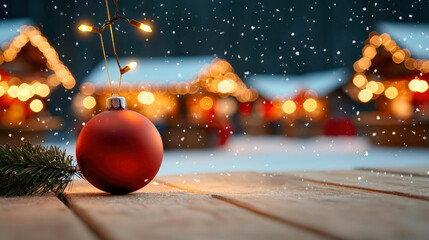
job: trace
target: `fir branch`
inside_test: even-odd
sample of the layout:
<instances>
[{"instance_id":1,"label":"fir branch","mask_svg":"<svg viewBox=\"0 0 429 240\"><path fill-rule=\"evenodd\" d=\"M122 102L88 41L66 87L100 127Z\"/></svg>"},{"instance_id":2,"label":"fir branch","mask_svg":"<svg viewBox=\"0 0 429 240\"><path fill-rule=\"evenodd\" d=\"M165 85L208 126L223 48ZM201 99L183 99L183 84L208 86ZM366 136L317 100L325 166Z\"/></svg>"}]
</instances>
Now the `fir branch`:
<instances>
[{"instance_id":1,"label":"fir branch","mask_svg":"<svg viewBox=\"0 0 429 240\"><path fill-rule=\"evenodd\" d=\"M0 147L0 195L8 197L11 196L19 196L41 194L52 192L58 195L64 192L67 186L71 181L74 176L83 178L77 166L73 164L73 160L72 156L66 154L66 151L56 146L51 146L31 145L28 141L18 146L11 146L7 144Z\"/></svg>"}]
</instances>

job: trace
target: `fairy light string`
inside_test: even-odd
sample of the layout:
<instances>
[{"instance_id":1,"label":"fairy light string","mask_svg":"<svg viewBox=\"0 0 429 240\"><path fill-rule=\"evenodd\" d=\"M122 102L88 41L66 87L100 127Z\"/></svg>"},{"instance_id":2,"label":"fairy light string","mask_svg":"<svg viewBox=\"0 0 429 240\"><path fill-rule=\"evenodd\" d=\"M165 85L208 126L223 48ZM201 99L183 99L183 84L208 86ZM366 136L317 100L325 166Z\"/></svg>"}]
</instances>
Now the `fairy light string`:
<instances>
[{"instance_id":1,"label":"fairy light string","mask_svg":"<svg viewBox=\"0 0 429 240\"><path fill-rule=\"evenodd\" d=\"M115 15L111 18L108 4L108 0L105 0L108 19L108 21L103 24L99 29L95 27L86 25L81 25L77 28L81 31L86 32L94 32L100 35L101 44L107 72L110 88L112 95L116 93L120 96L120 90L122 78L123 74L136 67L136 62L132 62L125 66L126 67L121 67L121 66L116 50L114 38L113 33L113 29L112 24L119 20L124 20L129 22L129 24L142 30L145 32L153 32L150 26L142 23L135 20L129 19L119 15L118 8L118 0L114 0L115 10ZM117 92L114 92L113 89L109 72L103 39L102 37L102 33L107 26L109 26L112 43L113 50L116 61L120 72L118 90Z\"/></svg>"},{"instance_id":2,"label":"fairy light string","mask_svg":"<svg viewBox=\"0 0 429 240\"><path fill-rule=\"evenodd\" d=\"M107 59L106 55L103 41L102 35L100 32L100 37L102 49L103 54L106 66L106 69L108 77L109 84L111 92L113 95L113 90L110 77L107 61Z\"/></svg>"}]
</instances>

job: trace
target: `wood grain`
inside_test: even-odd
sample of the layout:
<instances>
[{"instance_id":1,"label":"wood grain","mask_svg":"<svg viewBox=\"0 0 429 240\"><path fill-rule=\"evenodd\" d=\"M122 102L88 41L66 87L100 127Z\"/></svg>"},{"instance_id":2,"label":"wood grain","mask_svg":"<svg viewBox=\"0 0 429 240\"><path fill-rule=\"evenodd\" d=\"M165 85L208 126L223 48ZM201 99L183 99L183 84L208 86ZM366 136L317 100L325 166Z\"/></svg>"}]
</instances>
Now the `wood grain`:
<instances>
[{"instance_id":1,"label":"wood grain","mask_svg":"<svg viewBox=\"0 0 429 240\"><path fill-rule=\"evenodd\" d=\"M39 239L43 240L50 239L96 239L95 236L58 198L52 195L46 196L22 197L4 198L0 198L0 239L4 240L13 239Z\"/></svg>"},{"instance_id":2,"label":"wood grain","mask_svg":"<svg viewBox=\"0 0 429 240\"><path fill-rule=\"evenodd\" d=\"M419 166L417 167L389 167L369 168L360 168L356 170L360 170L368 171L372 172L387 173L399 175L403 175L413 177L422 177L429 178L429 166Z\"/></svg>"},{"instance_id":3,"label":"wood grain","mask_svg":"<svg viewBox=\"0 0 429 240\"><path fill-rule=\"evenodd\" d=\"M150 184L138 192L122 196L113 196L99 191L88 184L79 181L74 184L73 191L66 193L67 201L72 209L104 239L241 239L283 239L287 238L298 239L308 239L321 238L317 235L300 230L257 215L220 200L215 199L208 195L188 193L156 182Z\"/></svg>"},{"instance_id":4,"label":"wood grain","mask_svg":"<svg viewBox=\"0 0 429 240\"><path fill-rule=\"evenodd\" d=\"M165 183L193 193L211 194L215 197L241 207L250 211L262 212L269 216L291 222L327 233L331 236L344 239L423 239L429 236L428 223L429 205L426 201L411 199L404 199L403 197L325 184L296 178L301 173L286 174L282 173L264 174L251 172L241 173L216 173L161 177L160 181ZM329 181L337 179L349 174L354 178L357 173L352 171L341 174L341 172L332 172L319 178L311 172L305 173L306 177L312 177ZM422 190L420 194L425 194Z\"/></svg>"},{"instance_id":5,"label":"wood grain","mask_svg":"<svg viewBox=\"0 0 429 240\"><path fill-rule=\"evenodd\" d=\"M412 198L420 199L429 201L429 179L418 177L412 177L401 174L388 173L388 172L353 170L339 170L335 171L319 171L303 172L289 173L288 176L301 178L310 181L312 180L316 182L325 182L332 184L376 191L380 193L390 194Z\"/></svg>"}]
</instances>

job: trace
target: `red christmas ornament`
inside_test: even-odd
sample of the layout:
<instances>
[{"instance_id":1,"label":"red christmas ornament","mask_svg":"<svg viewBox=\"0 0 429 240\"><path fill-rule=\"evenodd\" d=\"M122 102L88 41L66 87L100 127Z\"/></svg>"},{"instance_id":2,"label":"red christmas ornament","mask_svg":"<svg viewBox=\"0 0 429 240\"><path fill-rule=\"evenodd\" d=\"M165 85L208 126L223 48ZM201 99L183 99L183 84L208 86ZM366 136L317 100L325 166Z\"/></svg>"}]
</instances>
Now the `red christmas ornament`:
<instances>
[{"instance_id":1,"label":"red christmas ornament","mask_svg":"<svg viewBox=\"0 0 429 240\"><path fill-rule=\"evenodd\" d=\"M101 113L92 118L83 128L80 133L77 141L76 150L77 162L84 177L93 185L99 189L114 194L124 194L138 190L148 184L155 176L160 168L163 156L163 147L160 135L153 123L142 115L134 111L126 110L125 98L121 97L112 97L107 100L107 111Z\"/></svg>"}]
</instances>

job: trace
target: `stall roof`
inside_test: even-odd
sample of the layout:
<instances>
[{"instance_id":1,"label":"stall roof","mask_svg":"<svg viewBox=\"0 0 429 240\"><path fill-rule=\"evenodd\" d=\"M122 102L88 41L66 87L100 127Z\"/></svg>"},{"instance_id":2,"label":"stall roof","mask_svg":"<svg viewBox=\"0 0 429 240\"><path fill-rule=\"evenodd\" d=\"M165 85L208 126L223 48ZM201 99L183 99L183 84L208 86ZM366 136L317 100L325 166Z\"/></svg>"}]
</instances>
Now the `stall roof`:
<instances>
[{"instance_id":1,"label":"stall roof","mask_svg":"<svg viewBox=\"0 0 429 240\"><path fill-rule=\"evenodd\" d=\"M415 23L391 22L380 22L375 25L375 30L380 33L385 33L389 34L392 39L395 40L400 47L408 49L411 53L414 58L423 59L429 59L429 24Z\"/></svg>"},{"instance_id":2,"label":"stall roof","mask_svg":"<svg viewBox=\"0 0 429 240\"><path fill-rule=\"evenodd\" d=\"M211 56L186 56L184 57L167 57L145 58L125 58L119 59L122 66L124 66L130 62L134 61L137 62L137 67L123 75L123 81L131 83L148 82L152 83L161 82L167 83L172 82L187 82L191 80L196 79L201 71L206 65L211 63L215 57ZM107 77L105 61L103 59L91 72L84 80L84 82L99 83L106 83ZM119 70L115 59L111 57L108 61L109 72L113 81L119 77Z\"/></svg>"},{"instance_id":3,"label":"stall roof","mask_svg":"<svg viewBox=\"0 0 429 240\"><path fill-rule=\"evenodd\" d=\"M14 19L10 19L0 20L0 44L2 43L11 41L14 37L20 34L20 28L24 25L34 25L34 23L31 19L27 18L18 18Z\"/></svg>"},{"instance_id":4,"label":"stall roof","mask_svg":"<svg viewBox=\"0 0 429 240\"><path fill-rule=\"evenodd\" d=\"M318 72L314 72L300 75L289 75L285 76L281 75L277 75L259 74L249 77L247 83L250 87L254 88L258 91L260 95L268 98L281 97L288 97L293 96L300 92L300 90L313 90L320 96L325 96L344 84L348 79L348 71L341 67L340 69L336 69Z\"/></svg>"}]
</instances>

